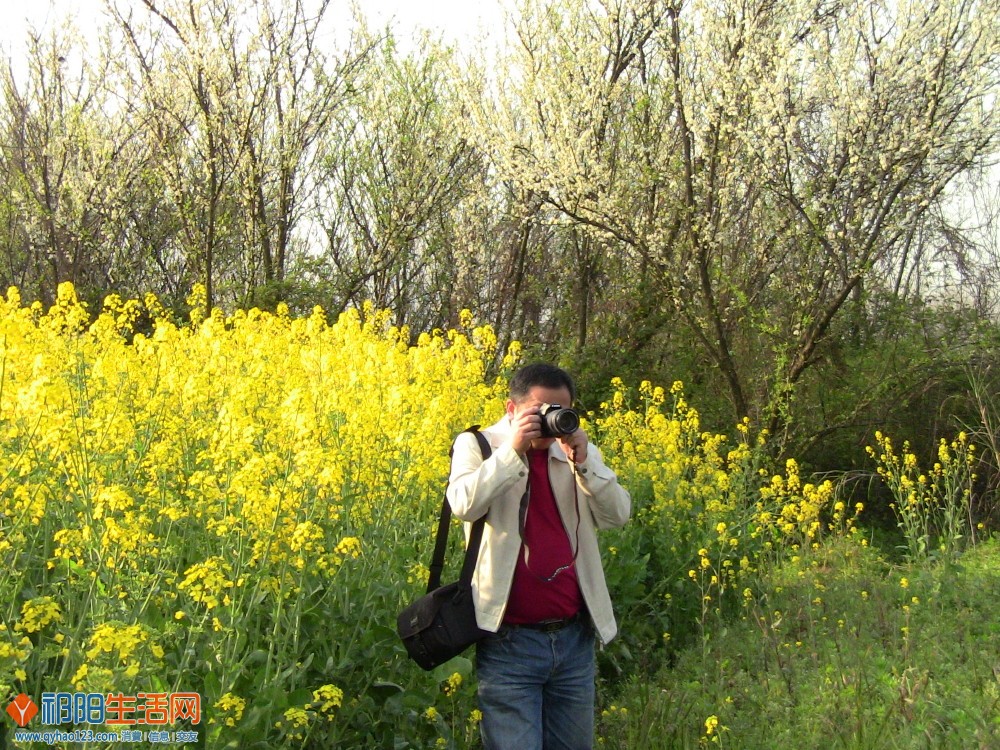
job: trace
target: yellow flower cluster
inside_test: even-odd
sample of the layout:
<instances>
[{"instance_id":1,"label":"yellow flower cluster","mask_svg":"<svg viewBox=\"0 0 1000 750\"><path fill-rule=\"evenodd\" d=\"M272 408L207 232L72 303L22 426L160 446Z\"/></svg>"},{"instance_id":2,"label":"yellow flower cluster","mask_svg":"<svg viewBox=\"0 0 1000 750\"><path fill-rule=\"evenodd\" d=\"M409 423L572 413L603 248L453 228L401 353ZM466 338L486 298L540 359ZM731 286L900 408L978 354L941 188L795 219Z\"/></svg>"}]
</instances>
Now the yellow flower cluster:
<instances>
[{"instance_id":1,"label":"yellow flower cluster","mask_svg":"<svg viewBox=\"0 0 1000 750\"><path fill-rule=\"evenodd\" d=\"M356 537L344 537L334 549L337 554L356 559L360 556L361 550L361 545L360 540Z\"/></svg>"},{"instance_id":2,"label":"yellow flower cluster","mask_svg":"<svg viewBox=\"0 0 1000 750\"><path fill-rule=\"evenodd\" d=\"M631 409L632 396L619 377L612 380L614 392L611 402L602 404L603 413L596 419L602 446L614 456L623 476L643 477L651 481L656 503L648 512L660 513L669 505L691 508L716 495L718 487L726 485L728 479L724 460L716 450L725 440L724 436L700 433L700 415L684 401L681 383L676 382L671 389L674 400L672 413L664 413L662 389L652 389L646 381L639 387L645 409Z\"/></svg>"},{"instance_id":3,"label":"yellow flower cluster","mask_svg":"<svg viewBox=\"0 0 1000 750\"><path fill-rule=\"evenodd\" d=\"M285 719L293 729L300 729L308 726L310 719L308 712L304 709L299 707L288 708L284 713Z\"/></svg>"},{"instance_id":4,"label":"yellow flower cluster","mask_svg":"<svg viewBox=\"0 0 1000 750\"><path fill-rule=\"evenodd\" d=\"M128 661L132 654L141 643L147 639L147 635L140 624L123 626L106 622L96 626L89 639L90 649L86 652L88 660L95 661L101 653L115 654L118 660L124 662Z\"/></svg>"},{"instance_id":5,"label":"yellow flower cluster","mask_svg":"<svg viewBox=\"0 0 1000 750\"><path fill-rule=\"evenodd\" d=\"M0 675L16 676L17 679L25 680L23 665L33 652L33 645L30 637L24 634L18 639L12 634L4 623L0 620Z\"/></svg>"},{"instance_id":6,"label":"yellow flower cluster","mask_svg":"<svg viewBox=\"0 0 1000 750\"><path fill-rule=\"evenodd\" d=\"M601 713L603 718L612 717L616 715L624 716L628 714L628 710L625 706L620 707L612 703L607 709L603 709Z\"/></svg>"},{"instance_id":7,"label":"yellow flower cluster","mask_svg":"<svg viewBox=\"0 0 1000 750\"><path fill-rule=\"evenodd\" d=\"M220 712L222 722L229 727L233 727L242 719L247 703L245 699L231 693L225 693L212 706Z\"/></svg>"},{"instance_id":8,"label":"yellow flower cluster","mask_svg":"<svg viewBox=\"0 0 1000 750\"><path fill-rule=\"evenodd\" d=\"M141 624L126 625L118 622L106 621L95 626L87 642L89 646L85 652L86 661L81 665L71 680L72 684L80 684L89 675L101 687L109 687L102 682L112 673L122 675L130 680L138 675L142 669L145 643L149 647L149 634L145 626Z\"/></svg>"},{"instance_id":9,"label":"yellow flower cluster","mask_svg":"<svg viewBox=\"0 0 1000 750\"><path fill-rule=\"evenodd\" d=\"M816 483L803 481L797 461L786 459L783 472L775 472L768 450L766 430L754 435L749 418L736 425L735 438L702 430L698 412L685 400L683 383L674 382L667 393L644 381L635 395L617 378L612 380L614 395L593 418L594 431L612 466L632 491L637 521L646 540L638 540L665 573L684 564L688 578L698 587L702 616L721 607L722 595L732 591L752 591L747 585L762 563L786 551L815 546L822 531L845 532L852 528L857 515L849 516L831 481ZM638 543L629 527L623 533L632 535L631 548ZM622 544L615 544L615 557L621 557Z\"/></svg>"},{"instance_id":10,"label":"yellow flower cluster","mask_svg":"<svg viewBox=\"0 0 1000 750\"><path fill-rule=\"evenodd\" d=\"M109 295L96 318L69 284L62 284L53 307L25 306L16 288L0 298L0 518L0 554L9 573L0 580L0 623L12 623L0 641L0 692L9 693L18 674L49 678L53 658L66 659L63 684L45 682L46 690L80 683L120 690L143 669L168 684L184 678L184 688L202 691L233 725L242 717L242 700L203 683L191 664L218 664L220 685L244 684L251 666L269 680L284 680L289 693L306 688L315 675L296 668L315 648L302 634L304 617L333 645L343 649L385 614L364 599L371 584L402 587L426 537L447 470L449 443L460 430L502 412L506 382L487 373L497 363L505 373L518 362L519 346L498 358L496 337L488 326L476 327L466 310L457 329L416 335L370 306L345 311L332 321L320 308L299 319L280 306L277 312L207 310L204 288L192 291L189 319L174 319L152 294L135 301ZM319 714L329 715L344 699L339 687L325 685L315 690ZM425 567L410 572L426 581Z\"/></svg>"},{"instance_id":11,"label":"yellow flower cluster","mask_svg":"<svg viewBox=\"0 0 1000 750\"><path fill-rule=\"evenodd\" d=\"M220 723L235 729L258 720L231 686L264 683L276 693L295 694L302 709L283 703L236 741L261 739L252 732L279 732L285 739L337 730L334 714L372 675L336 687L316 664L372 664L370 639L407 585L419 588L427 581L426 558L453 436L470 424L487 423L503 412L507 373L519 362L519 345L499 354L496 335L463 311L456 329L415 334L372 307L346 310L331 322L321 309L296 319L280 304L276 312L207 310L204 288L192 290L188 320L174 321L152 294L136 301L109 296L96 320L65 283L51 309L24 306L16 289L0 299L0 459L0 552L10 573L0 581L0 621L33 638L0 637L0 692L11 692L15 675L34 672L39 679L55 658L66 660L64 683L116 689L145 667L149 677L204 692ZM634 392L615 378L612 397L586 425L635 497L646 496L631 524L683 562L669 570L690 570L705 600L734 587L754 565L752 546L775 542L802 544L815 540L823 516L847 523L846 508L832 513L833 487L803 481L793 460L776 474L762 457L766 435L752 435L749 420L737 425L736 440L704 431L679 382L666 389L643 380ZM456 672L440 686L457 711L463 677ZM622 538L609 546L624 565L632 551ZM942 467L961 452L948 445ZM193 666L213 664L209 678Z\"/></svg>"},{"instance_id":12,"label":"yellow flower cluster","mask_svg":"<svg viewBox=\"0 0 1000 750\"><path fill-rule=\"evenodd\" d=\"M230 565L216 555L202 562L196 564L185 570L185 578L178 586L178 590L188 593L194 601L201 603L208 609L212 609L218 606L220 602L219 595L223 594L223 602L228 605L229 597L223 592L234 587L234 583L227 578L230 574Z\"/></svg>"},{"instance_id":13,"label":"yellow flower cluster","mask_svg":"<svg viewBox=\"0 0 1000 750\"><path fill-rule=\"evenodd\" d=\"M901 452L897 453L890 437L879 431L875 433L875 446L867 446L867 453L877 462L877 472L893 495L892 507L898 523L906 538L910 556L917 559L927 556L934 549L949 555L955 554L963 541L973 533L970 508L975 480L976 448L963 430L952 440L940 439L932 468L928 471L921 470L920 463L909 442L903 441Z\"/></svg>"},{"instance_id":14,"label":"yellow flower cluster","mask_svg":"<svg viewBox=\"0 0 1000 750\"><path fill-rule=\"evenodd\" d=\"M442 692L447 696L454 696L463 682L463 679L461 674L457 672L451 674L442 686Z\"/></svg>"},{"instance_id":15,"label":"yellow flower cluster","mask_svg":"<svg viewBox=\"0 0 1000 750\"><path fill-rule=\"evenodd\" d=\"M22 613L21 620L15 625L15 629L29 633L39 632L51 623L62 621L61 605L50 596L42 596L25 602L22 606Z\"/></svg>"},{"instance_id":16,"label":"yellow flower cluster","mask_svg":"<svg viewBox=\"0 0 1000 750\"><path fill-rule=\"evenodd\" d=\"M717 716L713 715L707 718L704 723L705 725L705 735L710 736L715 733L719 726L719 720Z\"/></svg>"},{"instance_id":17,"label":"yellow flower cluster","mask_svg":"<svg viewBox=\"0 0 1000 750\"><path fill-rule=\"evenodd\" d=\"M315 709L329 717L333 714L333 709L342 707L344 694L340 688L331 684L326 684L313 691L313 705Z\"/></svg>"},{"instance_id":18,"label":"yellow flower cluster","mask_svg":"<svg viewBox=\"0 0 1000 750\"><path fill-rule=\"evenodd\" d=\"M786 474L773 476L769 485L760 489L761 500L757 505L759 512L759 520L763 523L774 523L785 538L795 538L803 542L814 540L821 529L821 513L834 504L834 484L827 480L818 485L801 482L798 464L794 459L787 459L786 464ZM780 505L780 514L774 518L767 508Z\"/></svg>"}]
</instances>

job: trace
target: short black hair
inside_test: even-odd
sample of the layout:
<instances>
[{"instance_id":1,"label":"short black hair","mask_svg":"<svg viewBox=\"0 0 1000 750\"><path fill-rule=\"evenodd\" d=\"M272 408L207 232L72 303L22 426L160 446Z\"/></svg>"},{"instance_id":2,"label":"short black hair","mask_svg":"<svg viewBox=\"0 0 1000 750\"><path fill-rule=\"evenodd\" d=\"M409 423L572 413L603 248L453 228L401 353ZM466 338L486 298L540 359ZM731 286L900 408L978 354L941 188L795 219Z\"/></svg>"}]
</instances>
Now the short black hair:
<instances>
[{"instance_id":1,"label":"short black hair","mask_svg":"<svg viewBox=\"0 0 1000 750\"><path fill-rule=\"evenodd\" d=\"M509 393L512 400L519 403L528 397L530 389L537 386L553 389L566 387L570 394L571 403L562 406L571 406L576 399L576 386L571 376L564 370L554 365L543 363L534 363L522 367L516 371L509 383Z\"/></svg>"}]
</instances>

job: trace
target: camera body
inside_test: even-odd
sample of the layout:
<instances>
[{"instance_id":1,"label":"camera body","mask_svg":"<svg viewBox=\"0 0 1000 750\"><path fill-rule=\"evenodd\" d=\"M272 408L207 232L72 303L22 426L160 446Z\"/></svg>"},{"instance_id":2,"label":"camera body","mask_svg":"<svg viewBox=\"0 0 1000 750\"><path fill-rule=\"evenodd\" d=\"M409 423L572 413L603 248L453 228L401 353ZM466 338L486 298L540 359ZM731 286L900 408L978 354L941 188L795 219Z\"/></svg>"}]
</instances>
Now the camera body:
<instances>
[{"instance_id":1,"label":"camera body","mask_svg":"<svg viewBox=\"0 0 1000 750\"><path fill-rule=\"evenodd\" d=\"M553 438L571 434L579 428L580 422L579 416L575 410L556 404L542 404L538 412L541 419L541 437L546 438Z\"/></svg>"}]
</instances>

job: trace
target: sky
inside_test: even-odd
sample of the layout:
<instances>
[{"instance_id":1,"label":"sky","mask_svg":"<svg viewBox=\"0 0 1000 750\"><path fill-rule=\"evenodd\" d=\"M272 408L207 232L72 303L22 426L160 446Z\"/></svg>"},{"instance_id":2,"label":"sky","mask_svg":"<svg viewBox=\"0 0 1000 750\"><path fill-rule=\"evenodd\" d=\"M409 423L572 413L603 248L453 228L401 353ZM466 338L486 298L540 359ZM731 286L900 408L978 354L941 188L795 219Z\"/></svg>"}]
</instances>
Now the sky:
<instances>
[{"instance_id":1,"label":"sky","mask_svg":"<svg viewBox=\"0 0 1000 750\"><path fill-rule=\"evenodd\" d=\"M373 26L382 26L391 22L400 44L412 38L419 26L440 32L447 40L466 44L480 35L498 31L503 24L502 0L357 0L358 4ZM82 30L86 30L88 19L99 17L103 13L104 0L0 0L0 55L5 57L9 54L16 58L31 23L37 28L53 24L66 15L74 16ZM350 18L349 0L333 0L331 12ZM140 0L130 0L138 5Z\"/></svg>"}]
</instances>

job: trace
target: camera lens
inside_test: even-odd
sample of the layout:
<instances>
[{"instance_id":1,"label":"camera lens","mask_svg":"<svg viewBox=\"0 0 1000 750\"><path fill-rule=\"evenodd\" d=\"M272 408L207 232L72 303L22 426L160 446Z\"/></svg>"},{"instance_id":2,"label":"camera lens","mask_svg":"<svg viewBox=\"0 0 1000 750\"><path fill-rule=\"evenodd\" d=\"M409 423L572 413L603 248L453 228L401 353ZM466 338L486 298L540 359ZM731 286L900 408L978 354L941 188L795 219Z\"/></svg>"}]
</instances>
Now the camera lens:
<instances>
[{"instance_id":1,"label":"camera lens","mask_svg":"<svg viewBox=\"0 0 1000 750\"><path fill-rule=\"evenodd\" d=\"M551 437L568 435L576 431L579 426L579 417L573 409L553 405L543 413L543 423L542 427L543 435Z\"/></svg>"},{"instance_id":2,"label":"camera lens","mask_svg":"<svg viewBox=\"0 0 1000 750\"><path fill-rule=\"evenodd\" d=\"M558 410L554 416L554 430L557 434L566 435L573 433L579 428L579 418L574 410L567 408Z\"/></svg>"}]
</instances>

